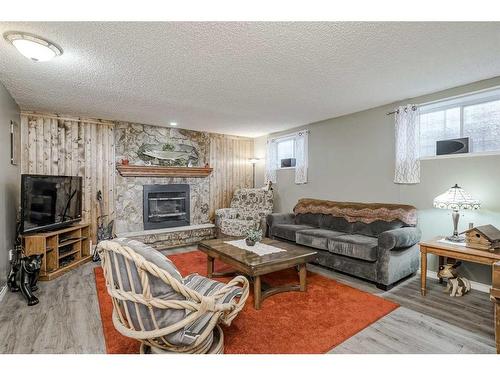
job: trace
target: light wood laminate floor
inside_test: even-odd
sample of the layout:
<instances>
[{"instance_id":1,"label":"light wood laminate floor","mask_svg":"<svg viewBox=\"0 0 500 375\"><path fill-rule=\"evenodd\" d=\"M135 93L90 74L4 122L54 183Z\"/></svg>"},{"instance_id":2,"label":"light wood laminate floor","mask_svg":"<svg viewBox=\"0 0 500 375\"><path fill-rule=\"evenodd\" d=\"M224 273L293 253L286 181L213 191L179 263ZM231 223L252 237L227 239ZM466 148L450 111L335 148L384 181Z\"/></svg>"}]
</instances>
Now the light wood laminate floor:
<instances>
[{"instance_id":1,"label":"light wood laminate floor","mask_svg":"<svg viewBox=\"0 0 500 375\"><path fill-rule=\"evenodd\" d=\"M386 293L382 292L370 283L317 266L308 266L309 270L398 303L400 307L333 349L330 353L336 354L357 353L494 353L493 307L488 294L474 291L463 297L452 298L443 292L444 287L435 280L428 280L428 296L420 297L418 276L412 277ZM36 293L41 302L37 306L28 307L20 293L7 293L0 305L0 353L104 353L105 349L95 287L93 269L97 264L89 263L53 281L39 283L40 290ZM170 254L193 250L195 247L186 247L164 252Z\"/></svg>"}]
</instances>

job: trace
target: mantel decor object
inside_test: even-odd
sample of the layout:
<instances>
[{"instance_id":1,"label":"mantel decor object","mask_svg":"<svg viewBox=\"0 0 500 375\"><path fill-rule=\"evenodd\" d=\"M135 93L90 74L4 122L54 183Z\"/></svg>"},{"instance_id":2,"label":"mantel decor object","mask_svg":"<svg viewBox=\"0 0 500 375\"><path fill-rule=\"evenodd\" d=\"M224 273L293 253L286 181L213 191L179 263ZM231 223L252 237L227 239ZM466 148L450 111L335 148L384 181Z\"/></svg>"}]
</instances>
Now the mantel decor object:
<instances>
[{"instance_id":1,"label":"mantel decor object","mask_svg":"<svg viewBox=\"0 0 500 375\"><path fill-rule=\"evenodd\" d=\"M140 159L145 162L151 161L152 165L167 166L174 167L172 166L185 167L198 165L199 161L199 154L196 148L192 145L177 143L165 143L161 144L142 144L139 148L137 154Z\"/></svg>"},{"instance_id":2,"label":"mantel decor object","mask_svg":"<svg viewBox=\"0 0 500 375\"><path fill-rule=\"evenodd\" d=\"M433 202L433 206L436 208L453 210L452 215L454 228L453 235L445 238L448 240L454 242L464 242L464 237L459 235L458 230L458 224L460 215L458 210L472 210L479 209L481 204L479 200L475 199L457 184L455 185L442 194L436 197Z\"/></svg>"}]
</instances>

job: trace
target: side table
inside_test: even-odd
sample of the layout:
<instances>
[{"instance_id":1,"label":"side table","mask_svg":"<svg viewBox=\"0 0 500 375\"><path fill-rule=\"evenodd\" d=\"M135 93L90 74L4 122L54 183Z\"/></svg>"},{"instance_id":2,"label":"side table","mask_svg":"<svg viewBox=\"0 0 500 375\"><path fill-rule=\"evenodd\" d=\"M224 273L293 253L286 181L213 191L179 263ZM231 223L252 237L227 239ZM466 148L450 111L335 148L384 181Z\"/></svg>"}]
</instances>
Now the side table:
<instances>
[{"instance_id":1,"label":"side table","mask_svg":"<svg viewBox=\"0 0 500 375\"><path fill-rule=\"evenodd\" d=\"M419 243L421 256L421 292L422 296L426 296L426 285L427 263L427 254L433 254L440 257L445 257L476 263L489 265L491 267L496 262L500 261L500 249L498 249L493 252L469 248L463 245L446 242L438 242L444 237L437 237L428 241L422 241Z\"/></svg>"}]
</instances>

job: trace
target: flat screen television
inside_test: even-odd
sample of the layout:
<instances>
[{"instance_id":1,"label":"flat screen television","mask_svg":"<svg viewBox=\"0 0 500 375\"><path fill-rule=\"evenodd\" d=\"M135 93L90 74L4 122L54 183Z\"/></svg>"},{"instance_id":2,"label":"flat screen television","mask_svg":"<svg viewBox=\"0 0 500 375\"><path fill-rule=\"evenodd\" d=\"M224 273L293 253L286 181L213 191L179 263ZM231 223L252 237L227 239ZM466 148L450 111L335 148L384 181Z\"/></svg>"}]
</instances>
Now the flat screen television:
<instances>
[{"instance_id":1,"label":"flat screen television","mask_svg":"<svg viewBox=\"0 0 500 375\"><path fill-rule=\"evenodd\" d=\"M75 176L62 176L36 175L22 174L21 179L21 230L22 234L61 228L68 226L72 223L80 221L82 216L82 178Z\"/></svg>"}]
</instances>

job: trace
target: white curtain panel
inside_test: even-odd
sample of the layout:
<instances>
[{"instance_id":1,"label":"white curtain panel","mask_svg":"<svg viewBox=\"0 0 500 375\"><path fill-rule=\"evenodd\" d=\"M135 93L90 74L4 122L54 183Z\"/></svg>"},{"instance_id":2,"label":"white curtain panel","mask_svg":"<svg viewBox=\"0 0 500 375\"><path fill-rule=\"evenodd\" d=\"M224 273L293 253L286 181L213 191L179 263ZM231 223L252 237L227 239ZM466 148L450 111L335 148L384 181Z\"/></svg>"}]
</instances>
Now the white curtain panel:
<instances>
[{"instance_id":1,"label":"white curtain panel","mask_svg":"<svg viewBox=\"0 0 500 375\"><path fill-rule=\"evenodd\" d=\"M419 116L418 109L415 105L410 104L398 107L395 114L395 175L394 182L400 184L413 184L420 183L419 137Z\"/></svg>"},{"instance_id":2,"label":"white curtain panel","mask_svg":"<svg viewBox=\"0 0 500 375\"><path fill-rule=\"evenodd\" d=\"M278 167L277 144L276 139L268 139L267 142L266 158L265 173L265 181L266 185L270 180L274 185L277 181L277 171Z\"/></svg>"},{"instance_id":3,"label":"white curtain panel","mask_svg":"<svg viewBox=\"0 0 500 375\"><path fill-rule=\"evenodd\" d=\"M296 160L295 173L295 184L302 184L307 183L308 157L308 138L309 130L301 131L295 134L295 156Z\"/></svg>"}]
</instances>

